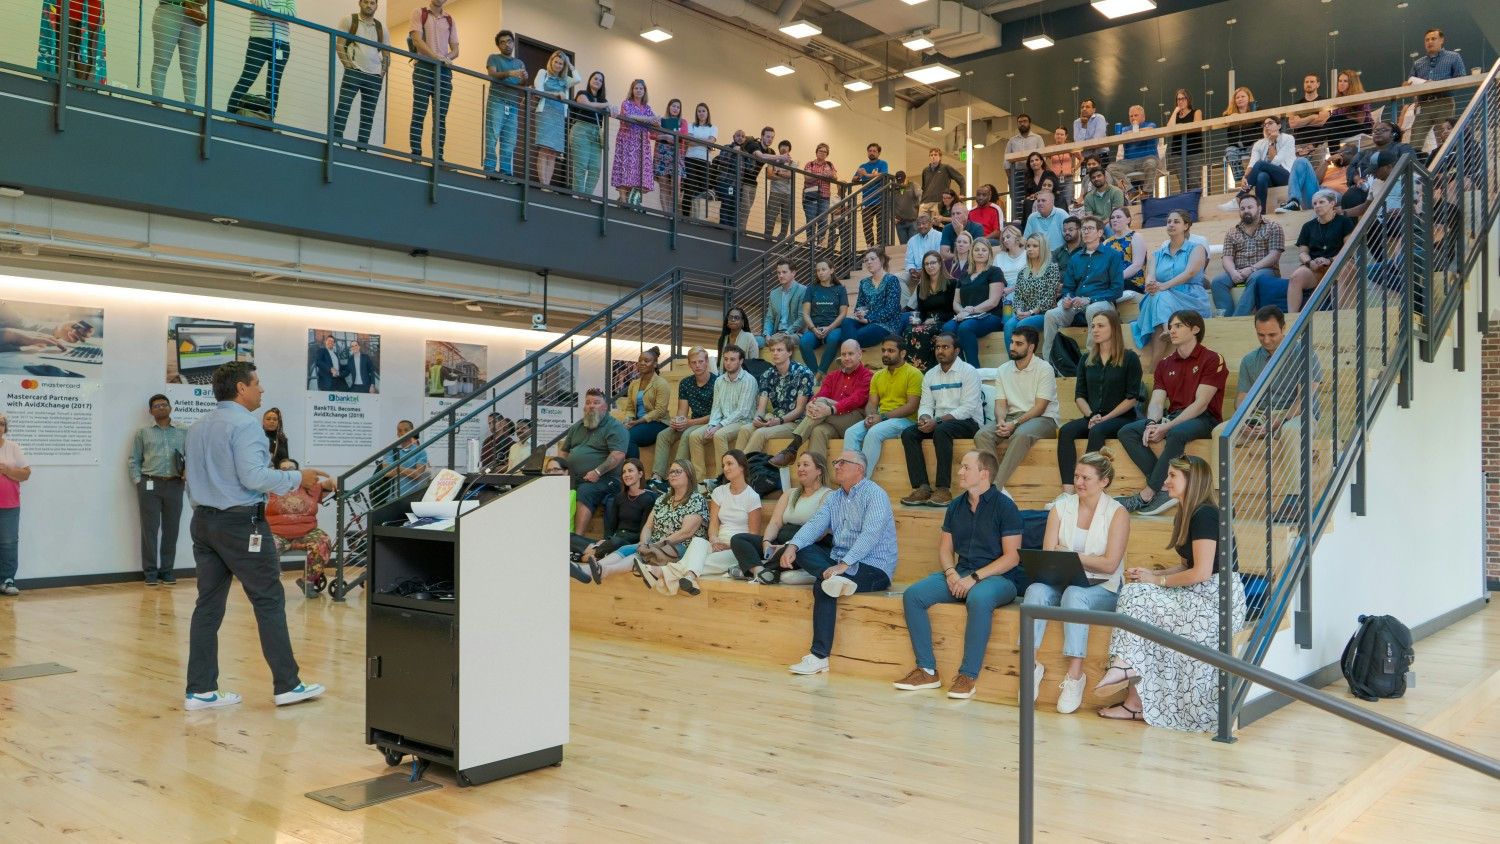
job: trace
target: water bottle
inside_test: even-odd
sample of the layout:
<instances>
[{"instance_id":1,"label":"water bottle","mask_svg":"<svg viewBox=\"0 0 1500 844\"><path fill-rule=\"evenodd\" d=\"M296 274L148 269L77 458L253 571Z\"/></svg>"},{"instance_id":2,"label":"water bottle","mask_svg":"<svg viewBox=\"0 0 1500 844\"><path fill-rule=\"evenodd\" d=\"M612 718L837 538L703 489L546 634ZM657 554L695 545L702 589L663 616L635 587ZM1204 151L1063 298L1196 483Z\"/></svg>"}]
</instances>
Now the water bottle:
<instances>
[{"instance_id":1,"label":"water bottle","mask_svg":"<svg viewBox=\"0 0 1500 844\"><path fill-rule=\"evenodd\" d=\"M466 473L476 473L480 471L481 444L479 439L470 437L467 441L467 450Z\"/></svg>"},{"instance_id":2,"label":"water bottle","mask_svg":"<svg viewBox=\"0 0 1500 844\"><path fill-rule=\"evenodd\" d=\"M1114 126L1114 134L1119 136L1122 132L1122 124L1118 122Z\"/></svg>"}]
</instances>

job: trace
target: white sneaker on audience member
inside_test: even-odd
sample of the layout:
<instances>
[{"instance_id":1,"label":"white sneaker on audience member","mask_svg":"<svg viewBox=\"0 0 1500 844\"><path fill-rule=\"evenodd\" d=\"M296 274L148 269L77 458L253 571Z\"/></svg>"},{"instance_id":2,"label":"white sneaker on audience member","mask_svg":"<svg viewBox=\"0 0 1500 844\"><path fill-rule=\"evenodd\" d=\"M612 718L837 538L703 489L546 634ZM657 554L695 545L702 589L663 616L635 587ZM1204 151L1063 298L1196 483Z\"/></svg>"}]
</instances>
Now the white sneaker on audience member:
<instances>
[{"instance_id":1,"label":"white sneaker on audience member","mask_svg":"<svg viewBox=\"0 0 1500 844\"><path fill-rule=\"evenodd\" d=\"M1057 711L1062 714L1069 714L1077 710L1081 703L1086 683L1086 676L1075 679L1065 676L1063 681L1060 685L1061 692L1057 702Z\"/></svg>"},{"instance_id":2,"label":"white sneaker on audience member","mask_svg":"<svg viewBox=\"0 0 1500 844\"><path fill-rule=\"evenodd\" d=\"M836 575L823 580L822 589L827 595L838 598L854 594L857 590L857 584L851 579L842 575Z\"/></svg>"},{"instance_id":3,"label":"white sneaker on audience member","mask_svg":"<svg viewBox=\"0 0 1500 844\"><path fill-rule=\"evenodd\" d=\"M1034 676L1033 705L1039 698L1041 685L1045 667L1037 662L1034 667Z\"/></svg>"},{"instance_id":4,"label":"white sneaker on audience member","mask_svg":"<svg viewBox=\"0 0 1500 844\"><path fill-rule=\"evenodd\" d=\"M282 706L293 704L314 698L326 692L326 688L318 684L308 684L302 683L294 689L274 696L275 705Z\"/></svg>"},{"instance_id":5,"label":"white sneaker on audience member","mask_svg":"<svg viewBox=\"0 0 1500 844\"><path fill-rule=\"evenodd\" d=\"M802 675L812 675L829 671L829 662L827 658L819 658L811 654L807 654L797 663L788 667L791 673Z\"/></svg>"},{"instance_id":6,"label":"white sneaker on audience member","mask_svg":"<svg viewBox=\"0 0 1500 844\"><path fill-rule=\"evenodd\" d=\"M240 695L220 690L205 694L187 694L185 697L184 710L192 711L236 705L240 703L242 699Z\"/></svg>"},{"instance_id":7,"label":"white sneaker on audience member","mask_svg":"<svg viewBox=\"0 0 1500 844\"><path fill-rule=\"evenodd\" d=\"M1238 198L1231 198L1231 199L1223 203L1218 206L1219 210L1230 212L1236 211L1238 208Z\"/></svg>"},{"instance_id":8,"label":"white sneaker on audience member","mask_svg":"<svg viewBox=\"0 0 1500 844\"><path fill-rule=\"evenodd\" d=\"M779 582L783 585L808 585L814 583L817 579L810 573L801 569L784 571Z\"/></svg>"}]
</instances>

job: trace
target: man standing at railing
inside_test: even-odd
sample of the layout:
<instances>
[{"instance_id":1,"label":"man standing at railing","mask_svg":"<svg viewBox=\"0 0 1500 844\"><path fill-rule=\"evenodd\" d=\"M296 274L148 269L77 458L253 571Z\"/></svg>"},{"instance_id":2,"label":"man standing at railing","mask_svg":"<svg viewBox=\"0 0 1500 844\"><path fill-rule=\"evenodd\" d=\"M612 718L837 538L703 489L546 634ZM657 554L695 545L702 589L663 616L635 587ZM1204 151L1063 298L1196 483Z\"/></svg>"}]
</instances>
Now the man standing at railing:
<instances>
[{"instance_id":1,"label":"man standing at railing","mask_svg":"<svg viewBox=\"0 0 1500 844\"><path fill-rule=\"evenodd\" d=\"M360 96L360 121L357 139L360 144L368 144L384 79L388 72L390 53L368 44L345 40L340 43L337 56L344 68L335 115L333 135L342 139L355 94ZM344 29L350 34L371 41L389 46L390 42L380 21L374 17L378 7L378 0L359 0L359 13L351 16Z\"/></svg>"},{"instance_id":2,"label":"man standing at railing","mask_svg":"<svg viewBox=\"0 0 1500 844\"><path fill-rule=\"evenodd\" d=\"M791 164L790 154L782 155L771 152L775 137L774 127L767 126L762 129L759 139L750 139L744 142L741 149L745 157L740 163L741 187L737 202L737 226L743 229L756 195L760 171L764 164L768 162Z\"/></svg>"},{"instance_id":3,"label":"man standing at railing","mask_svg":"<svg viewBox=\"0 0 1500 844\"><path fill-rule=\"evenodd\" d=\"M412 11L408 40L411 50L428 60L418 60L413 70L414 95L409 133L412 156L422 156L422 128L431 102L435 100L436 106L433 110L433 132L434 158L441 160L444 146L446 116L452 95L452 66L459 54L459 40L453 19L443 11L447 0L429 0L429 4Z\"/></svg>"},{"instance_id":4,"label":"man standing at railing","mask_svg":"<svg viewBox=\"0 0 1500 844\"><path fill-rule=\"evenodd\" d=\"M251 112L245 116L262 116L266 120L274 120L278 99L279 86L290 54L289 22L259 13L252 13L249 28L249 36L244 64L241 75L229 97L227 107L231 113ZM267 64L269 64L266 86L266 96L269 112L263 115L246 109L246 97L250 87ZM289 17L296 16L295 0L246 0L252 4Z\"/></svg>"},{"instance_id":5,"label":"man standing at railing","mask_svg":"<svg viewBox=\"0 0 1500 844\"><path fill-rule=\"evenodd\" d=\"M1073 123L1073 141L1078 142L1101 140L1107 136L1107 122L1103 115L1098 113L1093 99L1083 99L1080 104L1080 116ZM1087 148L1079 151L1083 157L1095 157L1102 164L1108 164L1110 156L1108 147L1099 147Z\"/></svg>"},{"instance_id":6,"label":"man standing at railing","mask_svg":"<svg viewBox=\"0 0 1500 844\"><path fill-rule=\"evenodd\" d=\"M1016 116L1016 133L1007 141L1005 153L1004 167L1009 179L1009 191L1013 201L1012 209L1016 212L1019 208L1019 201L1023 194L1023 173L1025 159L1011 160L1011 156L1027 154L1045 146L1046 142L1041 135L1032 132L1032 118L1025 113Z\"/></svg>"},{"instance_id":7,"label":"man standing at railing","mask_svg":"<svg viewBox=\"0 0 1500 844\"><path fill-rule=\"evenodd\" d=\"M1466 74L1466 66L1457 52L1446 50L1444 33L1438 29L1430 29L1423 35L1426 54L1416 59L1406 85L1414 85L1419 81L1434 82L1460 78ZM1455 115L1455 103L1451 94L1433 94L1417 97L1418 113L1409 136L1409 142L1417 149L1423 148L1428 133L1438 121Z\"/></svg>"},{"instance_id":8,"label":"man standing at railing","mask_svg":"<svg viewBox=\"0 0 1500 844\"><path fill-rule=\"evenodd\" d=\"M882 247L883 233L881 229L882 195L873 185L867 185L863 190L863 200L861 204L861 214L866 248ZM889 172L887 163L881 158L882 148L879 143L872 143L867 146L867 161L856 169L853 179L853 183L860 184L872 182Z\"/></svg>"}]
</instances>

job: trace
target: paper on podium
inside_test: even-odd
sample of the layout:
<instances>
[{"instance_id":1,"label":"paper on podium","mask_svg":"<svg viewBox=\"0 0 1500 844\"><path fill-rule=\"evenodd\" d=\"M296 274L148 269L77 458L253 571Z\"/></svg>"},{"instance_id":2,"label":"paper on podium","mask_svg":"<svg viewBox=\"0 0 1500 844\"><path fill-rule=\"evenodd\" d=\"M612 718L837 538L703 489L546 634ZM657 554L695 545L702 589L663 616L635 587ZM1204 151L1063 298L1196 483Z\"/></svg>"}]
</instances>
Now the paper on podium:
<instances>
[{"instance_id":1,"label":"paper on podium","mask_svg":"<svg viewBox=\"0 0 1500 844\"><path fill-rule=\"evenodd\" d=\"M479 506L480 502L476 500L469 500L461 502L449 500L450 501L418 501L410 503L410 512L418 518L429 517L452 519L457 517L461 513L467 513ZM463 505L461 511L459 504Z\"/></svg>"}]
</instances>

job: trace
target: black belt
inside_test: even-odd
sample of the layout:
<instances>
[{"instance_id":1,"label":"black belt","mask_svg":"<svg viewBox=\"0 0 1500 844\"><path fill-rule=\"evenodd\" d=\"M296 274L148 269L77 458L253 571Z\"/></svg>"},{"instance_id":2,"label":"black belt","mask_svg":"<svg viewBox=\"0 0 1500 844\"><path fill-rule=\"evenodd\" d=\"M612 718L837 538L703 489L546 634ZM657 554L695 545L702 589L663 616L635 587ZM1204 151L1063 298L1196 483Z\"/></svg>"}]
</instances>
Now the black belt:
<instances>
[{"instance_id":1,"label":"black belt","mask_svg":"<svg viewBox=\"0 0 1500 844\"><path fill-rule=\"evenodd\" d=\"M226 508L217 508L204 505L198 505L197 510L212 514L224 514L253 515L259 518L263 516L265 504L243 505Z\"/></svg>"},{"instance_id":2,"label":"black belt","mask_svg":"<svg viewBox=\"0 0 1500 844\"><path fill-rule=\"evenodd\" d=\"M1448 93L1441 93L1439 94L1431 94L1423 96L1418 96L1417 101L1418 103L1435 101L1437 100L1446 99L1450 100L1453 99L1452 95Z\"/></svg>"},{"instance_id":3,"label":"black belt","mask_svg":"<svg viewBox=\"0 0 1500 844\"><path fill-rule=\"evenodd\" d=\"M177 481L181 480L181 476L161 476L143 475L143 478L158 481Z\"/></svg>"}]
</instances>

